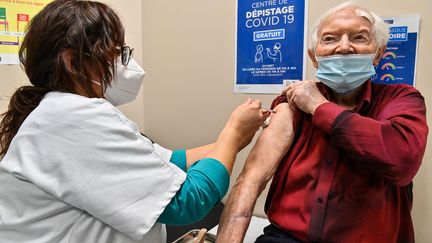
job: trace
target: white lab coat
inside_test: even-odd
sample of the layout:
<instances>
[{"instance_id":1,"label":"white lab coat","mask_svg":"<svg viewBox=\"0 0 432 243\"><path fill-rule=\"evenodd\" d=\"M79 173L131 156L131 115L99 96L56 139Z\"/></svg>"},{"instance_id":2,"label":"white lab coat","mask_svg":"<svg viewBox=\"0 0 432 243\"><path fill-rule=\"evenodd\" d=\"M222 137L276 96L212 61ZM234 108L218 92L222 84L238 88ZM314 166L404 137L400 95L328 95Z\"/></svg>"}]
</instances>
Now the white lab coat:
<instances>
[{"instance_id":1,"label":"white lab coat","mask_svg":"<svg viewBox=\"0 0 432 243\"><path fill-rule=\"evenodd\" d=\"M2 243L11 242L66 242L70 243L145 242L166 242L165 226L155 222L159 216L181 186L186 176L184 172L170 162L171 151L152 144L148 139L140 135L138 128L117 109L104 99L90 98L68 93L50 92L44 98L39 105L27 118L14 138L7 153L0 163L0 238Z\"/></svg>"}]
</instances>

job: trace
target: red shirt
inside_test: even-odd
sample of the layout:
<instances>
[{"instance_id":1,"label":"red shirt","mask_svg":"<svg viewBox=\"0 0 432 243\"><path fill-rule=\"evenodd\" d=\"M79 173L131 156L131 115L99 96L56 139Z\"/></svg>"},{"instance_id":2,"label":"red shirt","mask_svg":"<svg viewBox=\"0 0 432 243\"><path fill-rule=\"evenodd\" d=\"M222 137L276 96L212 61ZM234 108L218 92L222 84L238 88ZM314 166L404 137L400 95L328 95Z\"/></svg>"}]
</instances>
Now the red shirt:
<instances>
[{"instance_id":1,"label":"red shirt","mask_svg":"<svg viewBox=\"0 0 432 243\"><path fill-rule=\"evenodd\" d=\"M313 116L297 110L293 124L296 130L296 137L290 150L277 169L266 202L266 213L273 224L303 241L344 243L349 242L398 242L405 243L414 242L414 234L410 212L412 205L412 180L419 168L424 154L428 131L424 98L415 88L407 85L376 85L368 81L364 85L361 101L354 111L350 111L343 107L331 102L320 105ZM323 84L318 83L319 90L328 100L332 101L329 91ZM273 101L272 107L287 100L285 96L280 96Z\"/></svg>"}]
</instances>

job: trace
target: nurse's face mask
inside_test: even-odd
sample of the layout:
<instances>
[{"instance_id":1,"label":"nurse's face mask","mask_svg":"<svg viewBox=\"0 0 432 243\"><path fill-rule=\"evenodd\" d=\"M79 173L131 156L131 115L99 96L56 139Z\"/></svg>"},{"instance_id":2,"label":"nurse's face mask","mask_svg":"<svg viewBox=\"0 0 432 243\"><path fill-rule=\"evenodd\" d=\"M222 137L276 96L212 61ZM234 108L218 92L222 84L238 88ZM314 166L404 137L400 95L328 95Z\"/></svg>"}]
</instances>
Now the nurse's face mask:
<instances>
[{"instance_id":1,"label":"nurse's face mask","mask_svg":"<svg viewBox=\"0 0 432 243\"><path fill-rule=\"evenodd\" d=\"M105 98L109 101L112 105L117 106L125 104L135 100L136 97L143 82L143 78L145 74L145 72L133 58L131 57L133 48L132 50L127 46L121 47L121 55L116 63L114 78L110 86L107 87L104 93ZM100 85L100 82L94 81L96 83Z\"/></svg>"},{"instance_id":2,"label":"nurse's face mask","mask_svg":"<svg viewBox=\"0 0 432 243\"><path fill-rule=\"evenodd\" d=\"M104 94L105 98L112 104L116 106L128 103L136 99L136 97L143 82L143 78L145 74L145 72L136 62L132 57L127 65L117 62L116 67L116 71L113 82L111 84L106 90Z\"/></svg>"}]
</instances>

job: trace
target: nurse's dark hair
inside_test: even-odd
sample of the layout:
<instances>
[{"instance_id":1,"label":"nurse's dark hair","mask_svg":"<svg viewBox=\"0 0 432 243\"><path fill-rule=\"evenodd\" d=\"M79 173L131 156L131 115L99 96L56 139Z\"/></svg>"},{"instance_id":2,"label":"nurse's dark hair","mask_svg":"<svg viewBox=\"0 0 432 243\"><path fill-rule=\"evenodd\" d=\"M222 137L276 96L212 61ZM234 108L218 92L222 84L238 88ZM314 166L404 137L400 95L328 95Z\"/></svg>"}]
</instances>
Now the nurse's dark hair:
<instances>
[{"instance_id":1,"label":"nurse's dark hair","mask_svg":"<svg viewBox=\"0 0 432 243\"><path fill-rule=\"evenodd\" d=\"M0 124L0 158L5 155L13 138L25 119L38 105L47 92L54 91L76 93L78 89L91 97L97 97L97 92L93 89L90 77L98 76L104 89L111 84L115 70L115 62L119 53L119 49L124 43L124 29L118 16L111 8L104 4L98 2L78 0L57 0L50 3L32 19L26 30L26 34L19 51L19 58L32 85L22 86L12 95L7 111L2 114L3 118ZM67 53L69 59L64 58Z\"/></svg>"}]
</instances>

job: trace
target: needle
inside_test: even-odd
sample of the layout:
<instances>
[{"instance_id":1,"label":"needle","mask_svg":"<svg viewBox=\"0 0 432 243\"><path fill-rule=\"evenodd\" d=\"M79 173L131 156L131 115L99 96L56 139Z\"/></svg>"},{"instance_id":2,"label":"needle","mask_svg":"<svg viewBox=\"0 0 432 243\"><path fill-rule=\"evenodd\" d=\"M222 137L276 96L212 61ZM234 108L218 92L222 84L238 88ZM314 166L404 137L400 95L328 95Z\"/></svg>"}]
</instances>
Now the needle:
<instances>
[{"instance_id":1,"label":"needle","mask_svg":"<svg viewBox=\"0 0 432 243\"><path fill-rule=\"evenodd\" d=\"M277 112L273 110L268 108L263 107L261 108L272 113L276 113Z\"/></svg>"}]
</instances>

